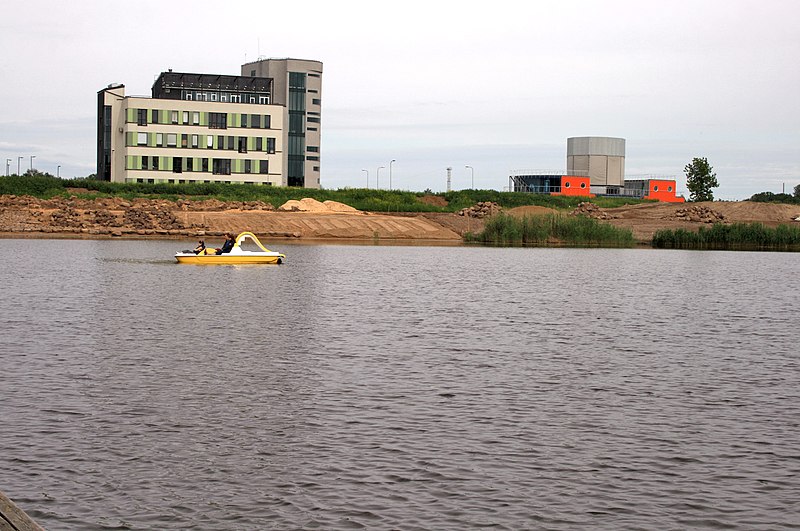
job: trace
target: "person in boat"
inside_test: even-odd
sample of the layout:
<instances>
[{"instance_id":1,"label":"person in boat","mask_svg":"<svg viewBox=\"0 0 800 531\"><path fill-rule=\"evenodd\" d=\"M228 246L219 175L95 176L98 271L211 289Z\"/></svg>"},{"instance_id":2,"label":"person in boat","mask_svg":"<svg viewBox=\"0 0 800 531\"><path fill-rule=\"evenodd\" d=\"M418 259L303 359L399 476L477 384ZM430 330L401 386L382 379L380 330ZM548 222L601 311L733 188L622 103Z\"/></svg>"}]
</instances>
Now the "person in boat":
<instances>
[{"instance_id":1,"label":"person in boat","mask_svg":"<svg viewBox=\"0 0 800 531\"><path fill-rule=\"evenodd\" d=\"M198 244L193 251L195 255L196 254L205 254L204 252L206 248L205 244L203 240L199 240Z\"/></svg>"},{"instance_id":2,"label":"person in boat","mask_svg":"<svg viewBox=\"0 0 800 531\"><path fill-rule=\"evenodd\" d=\"M230 252L233 248L235 244L235 239L231 233L227 232L225 235L226 239L221 248L217 249L216 254L218 255Z\"/></svg>"}]
</instances>

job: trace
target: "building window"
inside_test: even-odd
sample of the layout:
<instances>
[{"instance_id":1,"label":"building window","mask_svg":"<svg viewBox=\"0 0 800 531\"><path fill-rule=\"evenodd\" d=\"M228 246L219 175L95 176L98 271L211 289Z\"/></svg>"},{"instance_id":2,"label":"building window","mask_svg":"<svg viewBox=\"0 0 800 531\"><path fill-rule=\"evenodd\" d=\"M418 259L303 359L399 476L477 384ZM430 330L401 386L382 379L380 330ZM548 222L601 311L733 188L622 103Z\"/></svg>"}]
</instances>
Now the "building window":
<instances>
[{"instance_id":1,"label":"building window","mask_svg":"<svg viewBox=\"0 0 800 531\"><path fill-rule=\"evenodd\" d=\"M160 123L159 122L159 112L156 108L151 111L151 123L156 124Z\"/></svg>"},{"instance_id":2,"label":"building window","mask_svg":"<svg viewBox=\"0 0 800 531\"><path fill-rule=\"evenodd\" d=\"M208 149L212 149L213 147L213 137L212 135L208 135L206 138L207 140L206 144Z\"/></svg>"},{"instance_id":3,"label":"building window","mask_svg":"<svg viewBox=\"0 0 800 531\"><path fill-rule=\"evenodd\" d=\"M227 139L227 150L234 150L235 148L235 137L233 136L228 136Z\"/></svg>"},{"instance_id":4,"label":"building window","mask_svg":"<svg viewBox=\"0 0 800 531\"><path fill-rule=\"evenodd\" d=\"M231 175L231 159L213 159L213 174L222 175Z\"/></svg>"},{"instance_id":5,"label":"building window","mask_svg":"<svg viewBox=\"0 0 800 531\"><path fill-rule=\"evenodd\" d=\"M225 137L220 135L220 136L215 137L217 138L217 147L216 149L220 150L224 149L224 141Z\"/></svg>"},{"instance_id":6,"label":"building window","mask_svg":"<svg viewBox=\"0 0 800 531\"><path fill-rule=\"evenodd\" d=\"M313 152L318 153L319 151L319 147L317 146L307 146L307 148L306 148L308 152Z\"/></svg>"},{"instance_id":7,"label":"building window","mask_svg":"<svg viewBox=\"0 0 800 531\"><path fill-rule=\"evenodd\" d=\"M254 128L261 128L261 115L259 115L255 114L251 116L251 127Z\"/></svg>"},{"instance_id":8,"label":"building window","mask_svg":"<svg viewBox=\"0 0 800 531\"><path fill-rule=\"evenodd\" d=\"M190 172L194 171L194 166L193 162L194 158L188 157L186 159L186 172Z\"/></svg>"},{"instance_id":9,"label":"building window","mask_svg":"<svg viewBox=\"0 0 800 531\"><path fill-rule=\"evenodd\" d=\"M182 134L181 137L181 147L183 148L187 148L188 146L188 134Z\"/></svg>"},{"instance_id":10,"label":"building window","mask_svg":"<svg viewBox=\"0 0 800 531\"><path fill-rule=\"evenodd\" d=\"M269 165L269 161L265 160L261 160L260 162L259 171L260 174L268 174L269 170L268 169Z\"/></svg>"},{"instance_id":11,"label":"building window","mask_svg":"<svg viewBox=\"0 0 800 531\"><path fill-rule=\"evenodd\" d=\"M320 105L321 103L321 99L315 98L312 99L312 104L316 105Z\"/></svg>"},{"instance_id":12,"label":"building window","mask_svg":"<svg viewBox=\"0 0 800 531\"><path fill-rule=\"evenodd\" d=\"M241 114L240 118L241 120L241 124L239 125L243 128L245 128L247 127L248 119L248 114Z\"/></svg>"},{"instance_id":13,"label":"building window","mask_svg":"<svg viewBox=\"0 0 800 531\"><path fill-rule=\"evenodd\" d=\"M156 136L156 145L159 147L163 147L163 133L157 133Z\"/></svg>"},{"instance_id":14,"label":"building window","mask_svg":"<svg viewBox=\"0 0 800 531\"><path fill-rule=\"evenodd\" d=\"M269 97L267 96L259 96L259 104L269 104Z\"/></svg>"},{"instance_id":15,"label":"building window","mask_svg":"<svg viewBox=\"0 0 800 531\"><path fill-rule=\"evenodd\" d=\"M319 130L315 127L309 127L308 126L307 131L317 131Z\"/></svg>"},{"instance_id":16,"label":"building window","mask_svg":"<svg viewBox=\"0 0 800 531\"><path fill-rule=\"evenodd\" d=\"M189 112L187 111L183 111L182 116L184 125L188 125L189 123Z\"/></svg>"},{"instance_id":17,"label":"building window","mask_svg":"<svg viewBox=\"0 0 800 531\"><path fill-rule=\"evenodd\" d=\"M271 128L271 116L269 115L264 115L264 118L263 127L268 129Z\"/></svg>"},{"instance_id":18,"label":"building window","mask_svg":"<svg viewBox=\"0 0 800 531\"><path fill-rule=\"evenodd\" d=\"M247 153L247 137L238 137L238 152L241 153Z\"/></svg>"},{"instance_id":19,"label":"building window","mask_svg":"<svg viewBox=\"0 0 800 531\"><path fill-rule=\"evenodd\" d=\"M252 71L251 69L250 76L252 77L256 77L256 71L254 68Z\"/></svg>"},{"instance_id":20,"label":"building window","mask_svg":"<svg viewBox=\"0 0 800 531\"><path fill-rule=\"evenodd\" d=\"M313 161L319 161L320 159L320 157L316 156L307 156L306 160Z\"/></svg>"},{"instance_id":21,"label":"building window","mask_svg":"<svg viewBox=\"0 0 800 531\"><path fill-rule=\"evenodd\" d=\"M233 103L240 103L241 101L241 95L237 94L231 94L230 97L230 102Z\"/></svg>"},{"instance_id":22,"label":"building window","mask_svg":"<svg viewBox=\"0 0 800 531\"><path fill-rule=\"evenodd\" d=\"M570 182L566 182L565 184L565 188L570 188Z\"/></svg>"},{"instance_id":23,"label":"building window","mask_svg":"<svg viewBox=\"0 0 800 531\"><path fill-rule=\"evenodd\" d=\"M228 98L228 95L226 94L221 94L220 99L221 102L227 102Z\"/></svg>"},{"instance_id":24,"label":"building window","mask_svg":"<svg viewBox=\"0 0 800 531\"><path fill-rule=\"evenodd\" d=\"M195 134L196 135L192 135L192 146L193 148L197 148L199 143L199 136Z\"/></svg>"},{"instance_id":25,"label":"building window","mask_svg":"<svg viewBox=\"0 0 800 531\"><path fill-rule=\"evenodd\" d=\"M314 172L318 172L320 171L320 167L318 166L313 166L313 170Z\"/></svg>"},{"instance_id":26,"label":"building window","mask_svg":"<svg viewBox=\"0 0 800 531\"><path fill-rule=\"evenodd\" d=\"M207 173L209 170L209 159L207 158L203 158L202 161L202 171Z\"/></svg>"},{"instance_id":27,"label":"building window","mask_svg":"<svg viewBox=\"0 0 800 531\"><path fill-rule=\"evenodd\" d=\"M192 115L192 121L193 125L199 125L200 121L200 113L198 112L193 112Z\"/></svg>"},{"instance_id":28,"label":"building window","mask_svg":"<svg viewBox=\"0 0 800 531\"><path fill-rule=\"evenodd\" d=\"M272 154L276 153L275 152L275 138L267 138L267 153Z\"/></svg>"},{"instance_id":29,"label":"building window","mask_svg":"<svg viewBox=\"0 0 800 531\"><path fill-rule=\"evenodd\" d=\"M218 113L210 112L209 115L209 128L214 129L227 129L227 113Z\"/></svg>"},{"instance_id":30,"label":"building window","mask_svg":"<svg viewBox=\"0 0 800 531\"><path fill-rule=\"evenodd\" d=\"M210 96L210 101L215 102L217 101L217 93L211 93Z\"/></svg>"},{"instance_id":31,"label":"building window","mask_svg":"<svg viewBox=\"0 0 800 531\"><path fill-rule=\"evenodd\" d=\"M307 122L312 123L321 123L321 119L318 117L313 117L309 116L307 119Z\"/></svg>"},{"instance_id":32,"label":"building window","mask_svg":"<svg viewBox=\"0 0 800 531\"><path fill-rule=\"evenodd\" d=\"M137 145L142 146L146 146L147 144L147 133L143 132L138 132L137 137Z\"/></svg>"},{"instance_id":33,"label":"building window","mask_svg":"<svg viewBox=\"0 0 800 531\"><path fill-rule=\"evenodd\" d=\"M581 182L580 187L583 189L587 188L586 187L586 183L585 182Z\"/></svg>"},{"instance_id":34,"label":"building window","mask_svg":"<svg viewBox=\"0 0 800 531\"><path fill-rule=\"evenodd\" d=\"M138 117L137 124L141 126L147 125L147 109L138 109Z\"/></svg>"},{"instance_id":35,"label":"building window","mask_svg":"<svg viewBox=\"0 0 800 531\"><path fill-rule=\"evenodd\" d=\"M672 192L673 190L672 186L668 186L668 192Z\"/></svg>"},{"instance_id":36,"label":"building window","mask_svg":"<svg viewBox=\"0 0 800 531\"><path fill-rule=\"evenodd\" d=\"M191 101L192 99L192 94L191 92L187 92L186 95L186 99L187 101Z\"/></svg>"},{"instance_id":37,"label":"building window","mask_svg":"<svg viewBox=\"0 0 800 531\"><path fill-rule=\"evenodd\" d=\"M653 189L654 192L658 192L659 188L658 189L658 185L655 185Z\"/></svg>"},{"instance_id":38,"label":"building window","mask_svg":"<svg viewBox=\"0 0 800 531\"><path fill-rule=\"evenodd\" d=\"M263 138L261 137L256 137L255 140L255 150L261 152L259 151L263 151Z\"/></svg>"},{"instance_id":39,"label":"building window","mask_svg":"<svg viewBox=\"0 0 800 531\"><path fill-rule=\"evenodd\" d=\"M175 133L168 133L167 136L167 146L170 147L176 147L177 145L177 134Z\"/></svg>"},{"instance_id":40,"label":"building window","mask_svg":"<svg viewBox=\"0 0 800 531\"><path fill-rule=\"evenodd\" d=\"M159 170L159 164L160 158L156 156L153 156L152 159L152 169L155 170Z\"/></svg>"},{"instance_id":41,"label":"building window","mask_svg":"<svg viewBox=\"0 0 800 531\"><path fill-rule=\"evenodd\" d=\"M141 161L141 169L146 170L150 169L149 168L149 157L147 156L142 156Z\"/></svg>"},{"instance_id":42,"label":"building window","mask_svg":"<svg viewBox=\"0 0 800 531\"><path fill-rule=\"evenodd\" d=\"M173 160L173 172L176 173L182 173L182 161L183 161L182 157L174 157Z\"/></svg>"},{"instance_id":43,"label":"building window","mask_svg":"<svg viewBox=\"0 0 800 531\"><path fill-rule=\"evenodd\" d=\"M249 174L251 173L252 167L252 161L250 160L245 160L244 163L244 173Z\"/></svg>"},{"instance_id":44,"label":"building window","mask_svg":"<svg viewBox=\"0 0 800 531\"><path fill-rule=\"evenodd\" d=\"M171 111L171 123L173 124L177 124L178 122L178 111Z\"/></svg>"},{"instance_id":45,"label":"building window","mask_svg":"<svg viewBox=\"0 0 800 531\"><path fill-rule=\"evenodd\" d=\"M249 99L249 103L251 104L255 104L256 102L256 97L254 96L250 96Z\"/></svg>"}]
</instances>

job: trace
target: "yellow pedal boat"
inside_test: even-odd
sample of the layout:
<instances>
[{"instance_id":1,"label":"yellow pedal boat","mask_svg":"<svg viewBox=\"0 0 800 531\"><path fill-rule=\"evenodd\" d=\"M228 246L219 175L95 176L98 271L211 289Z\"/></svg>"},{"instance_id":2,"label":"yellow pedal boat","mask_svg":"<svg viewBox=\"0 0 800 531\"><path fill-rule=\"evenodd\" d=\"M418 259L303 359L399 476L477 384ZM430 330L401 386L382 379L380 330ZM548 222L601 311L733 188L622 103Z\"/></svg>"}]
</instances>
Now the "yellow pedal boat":
<instances>
[{"instance_id":1,"label":"yellow pedal boat","mask_svg":"<svg viewBox=\"0 0 800 531\"><path fill-rule=\"evenodd\" d=\"M214 254L216 249L207 248L199 254L189 251L182 251L175 254L175 257L178 263L204 264L281 264L285 259L285 255L279 252L271 251L264 247L255 235L250 232L242 232L237 237L231 252L218 255ZM252 240L260 250L256 251L246 250L242 248L242 243L248 239Z\"/></svg>"}]
</instances>

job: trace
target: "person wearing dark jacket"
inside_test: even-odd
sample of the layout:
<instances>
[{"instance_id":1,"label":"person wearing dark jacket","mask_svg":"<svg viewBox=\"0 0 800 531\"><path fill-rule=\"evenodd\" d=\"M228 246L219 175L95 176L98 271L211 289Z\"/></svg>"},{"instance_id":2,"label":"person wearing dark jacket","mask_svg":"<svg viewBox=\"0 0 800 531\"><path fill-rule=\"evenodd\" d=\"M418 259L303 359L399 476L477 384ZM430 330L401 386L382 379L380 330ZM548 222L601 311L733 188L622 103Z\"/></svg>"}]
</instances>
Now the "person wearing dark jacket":
<instances>
[{"instance_id":1,"label":"person wearing dark jacket","mask_svg":"<svg viewBox=\"0 0 800 531\"><path fill-rule=\"evenodd\" d=\"M226 240L223 244L222 248L217 249L216 255L219 255L225 253L229 253L235 245L235 240L232 234L228 232L229 233L225 233Z\"/></svg>"}]
</instances>

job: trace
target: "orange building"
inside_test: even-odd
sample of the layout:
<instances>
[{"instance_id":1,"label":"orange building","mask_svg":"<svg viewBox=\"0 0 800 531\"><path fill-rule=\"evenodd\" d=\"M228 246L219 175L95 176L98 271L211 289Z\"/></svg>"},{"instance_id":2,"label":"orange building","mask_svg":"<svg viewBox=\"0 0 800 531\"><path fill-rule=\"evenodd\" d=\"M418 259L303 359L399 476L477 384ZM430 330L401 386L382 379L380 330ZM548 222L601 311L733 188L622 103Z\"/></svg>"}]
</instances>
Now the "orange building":
<instances>
[{"instance_id":1,"label":"orange building","mask_svg":"<svg viewBox=\"0 0 800 531\"><path fill-rule=\"evenodd\" d=\"M676 180L657 178L648 178L646 179L625 180L624 195L636 195L646 199L655 200L665 202L672 202L681 203L686 201L682 196L676 196Z\"/></svg>"}]
</instances>

